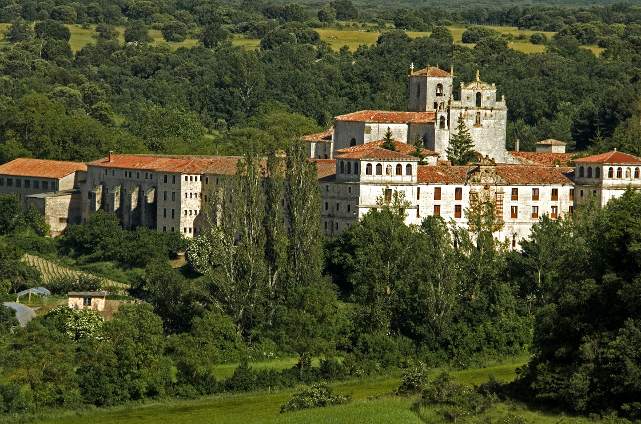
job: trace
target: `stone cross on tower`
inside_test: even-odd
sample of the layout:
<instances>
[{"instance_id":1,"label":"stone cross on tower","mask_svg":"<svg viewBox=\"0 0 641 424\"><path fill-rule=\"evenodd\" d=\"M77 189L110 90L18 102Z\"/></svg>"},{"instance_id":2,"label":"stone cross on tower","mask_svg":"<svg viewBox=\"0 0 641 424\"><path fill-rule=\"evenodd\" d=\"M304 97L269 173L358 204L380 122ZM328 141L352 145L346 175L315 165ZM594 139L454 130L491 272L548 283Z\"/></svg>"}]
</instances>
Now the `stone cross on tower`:
<instances>
[{"instance_id":1,"label":"stone cross on tower","mask_svg":"<svg viewBox=\"0 0 641 424\"><path fill-rule=\"evenodd\" d=\"M480 72L477 68L476 73L476 81L479 82L480 80Z\"/></svg>"},{"instance_id":2,"label":"stone cross on tower","mask_svg":"<svg viewBox=\"0 0 641 424\"><path fill-rule=\"evenodd\" d=\"M414 69L414 65L413 61L410 65L410 74L413 74Z\"/></svg>"}]
</instances>

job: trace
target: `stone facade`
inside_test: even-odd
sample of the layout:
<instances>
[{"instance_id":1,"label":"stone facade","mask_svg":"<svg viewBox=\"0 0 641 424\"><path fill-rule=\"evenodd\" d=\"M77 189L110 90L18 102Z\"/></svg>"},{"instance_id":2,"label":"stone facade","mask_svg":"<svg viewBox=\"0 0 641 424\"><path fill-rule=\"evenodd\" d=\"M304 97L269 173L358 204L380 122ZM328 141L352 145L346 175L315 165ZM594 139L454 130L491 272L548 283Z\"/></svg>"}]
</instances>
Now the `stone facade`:
<instances>
[{"instance_id":1,"label":"stone facade","mask_svg":"<svg viewBox=\"0 0 641 424\"><path fill-rule=\"evenodd\" d=\"M70 292L68 295L68 307L74 309L87 309L101 312L105 310L107 292Z\"/></svg>"},{"instance_id":2,"label":"stone facade","mask_svg":"<svg viewBox=\"0 0 641 424\"><path fill-rule=\"evenodd\" d=\"M80 190L70 190L51 193L45 193L29 195L25 199L26 205L34 208L40 212L45 218L46 223L49 225L50 235L54 237L58 236L64 232L68 225L75 224L80 224L82 221L82 202Z\"/></svg>"}]
</instances>

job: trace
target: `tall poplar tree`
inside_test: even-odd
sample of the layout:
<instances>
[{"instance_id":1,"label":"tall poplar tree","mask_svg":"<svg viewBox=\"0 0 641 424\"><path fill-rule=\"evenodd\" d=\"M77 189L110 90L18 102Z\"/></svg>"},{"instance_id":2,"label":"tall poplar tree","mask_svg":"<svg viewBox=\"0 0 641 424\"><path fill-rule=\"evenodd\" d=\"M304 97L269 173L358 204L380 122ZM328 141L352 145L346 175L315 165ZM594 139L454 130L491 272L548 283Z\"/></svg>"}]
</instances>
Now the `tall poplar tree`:
<instances>
[{"instance_id":1,"label":"tall poplar tree","mask_svg":"<svg viewBox=\"0 0 641 424\"><path fill-rule=\"evenodd\" d=\"M474 159L474 144L468 129L466 125L462 113L458 119L458 123L456 129L456 133L451 136L449 145L446 151L448 160L454 165L464 165L470 162Z\"/></svg>"}]
</instances>

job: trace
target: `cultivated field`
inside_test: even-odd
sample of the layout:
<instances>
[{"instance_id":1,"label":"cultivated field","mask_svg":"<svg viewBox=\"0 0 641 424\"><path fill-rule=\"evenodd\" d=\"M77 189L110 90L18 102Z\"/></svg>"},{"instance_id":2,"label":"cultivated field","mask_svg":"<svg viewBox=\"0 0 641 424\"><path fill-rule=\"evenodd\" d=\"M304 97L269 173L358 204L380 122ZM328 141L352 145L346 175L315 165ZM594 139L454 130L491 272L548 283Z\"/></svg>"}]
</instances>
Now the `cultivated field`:
<instances>
[{"instance_id":1,"label":"cultivated field","mask_svg":"<svg viewBox=\"0 0 641 424\"><path fill-rule=\"evenodd\" d=\"M69 413L52 418L34 421L41 424L83 424L89 422L96 424L150 424L154 423L191 424L211 423L220 424L239 424L280 423L286 424L309 423L352 423L419 424L435 412L429 408L421 410L422 420L411 409L415 399L398 397L392 394L399 383L399 376L387 376L331 384L337 393L351 394L353 401L346 405L302 411L284 414L279 413L280 406L292 395L293 389L276 392L261 392L242 394L225 394L197 400L157 402L139 406L118 407L111 409ZM523 416L527 423L551 424L561 422L568 424L578 424L597 423L597 421L577 418L571 418L529 410L523 406L509 403L500 403L484 414L492 423L508 414ZM457 381L466 384L477 384L487 381L491 375L502 381L511 381L515 376L515 369L526 361L525 357L509 363L491 367L452 372ZM288 360L273 361L274 368L281 368L292 361ZM435 417L428 422L440 422L439 418ZM267 362L260 366L268 366Z\"/></svg>"},{"instance_id":2,"label":"cultivated field","mask_svg":"<svg viewBox=\"0 0 641 424\"><path fill-rule=\"evenodd\" d=\"M52 261L41 257L29 254L25 254L23 258L24 262L36 268L41 272L44 284L59 278L70 277L77 277L81 275L89 275L93 277L96 277L95 275L76 270L63 266ZM127 285L102 277L97 277L101 280L103 288L110 289L120 290L127 287Z\"/></svg>"}]
</instances>

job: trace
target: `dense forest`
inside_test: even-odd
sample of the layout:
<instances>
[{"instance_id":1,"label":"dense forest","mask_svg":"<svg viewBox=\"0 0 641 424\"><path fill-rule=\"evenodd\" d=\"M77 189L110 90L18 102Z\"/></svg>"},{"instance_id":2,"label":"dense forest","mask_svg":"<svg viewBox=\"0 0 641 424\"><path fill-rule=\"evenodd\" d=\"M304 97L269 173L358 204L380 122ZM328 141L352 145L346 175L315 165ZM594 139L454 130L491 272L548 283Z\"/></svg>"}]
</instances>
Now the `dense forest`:
<instances>
[{"instance_id":1,"label":"dense forest","mask_svg":"<svg viewBox=\"0 0 641 424\"><path fill-rule=\"evenodd\" d=\"M462 368L529 352L533 356L513 383L484 388L486 396L510 398L571 413L618 415L621 423L641 419L641 318L639 311L641 194L629 192L602 209L583 207L569 220L541 219L518 252L492 237L500 224L490 203L480 202L468 210L469 228L459 228L437 217L427 217L420 226L405 226L402 198L371 212L339 237L326 240L320 234L318 185L314 165L306 160L298 136L331 126L334 115L361 109L406 109L408 65L454 68L456 83L472 80L477 70L507 98L509 148L518 139L523 149L533 149L535 141L550 137L568 141L575 151L617 149L641 155L641 7L620 4L592 5L569 1L530 5L496 3L468 7L409 2L368 9L346 0L317 4L278 2L23 1L0 4L0 21L9 23L0 51L0 163L21 156L85 161L100 157L109 151L244 155L239 174L225 182L221 197L227 200L219 225L190 241L144 229L123 230L114 214L100 212L55 240L44 237L47 227L40 216L11 197L0 196L0 298L10 301L19 290L43 284L40 272L20 260L26 251L77 265L109 266L127 276L126 304L107 321L92 312L55 308L20 328L7 308L0 308L0 414L21 414L56 408L115 405L140 400L289 387L302 383L354 378L423 366ZM382 32L374 45L332 50L314 30L321 27L376 29ZM509 38L484 25L513 25L538 31L530 41L545 45L544 53L524 54L508 47ZM99 281L63 278L49 285L56 296L77 289L100 289ZM96 29L94 42L73 52L69 23ZM298 365L282 371L252 368L251 361L294 356ZM174 49L151 42L150 30L159 30L166 41L198 40L197 46ZM260 38L260 47L254 50L232 45L235 36ZM448 24L472 25L462 34L467 46L455 43ZM233 375L221 379L213 365L238 362ZM168 263L186 251L186 264L175 270ZM582 46L596 43L605 50L598 56ZM429 31L430 35L412 38L405 30ZM453 387L444 376L435 387Z\"/></svg>"}]
</instances>

